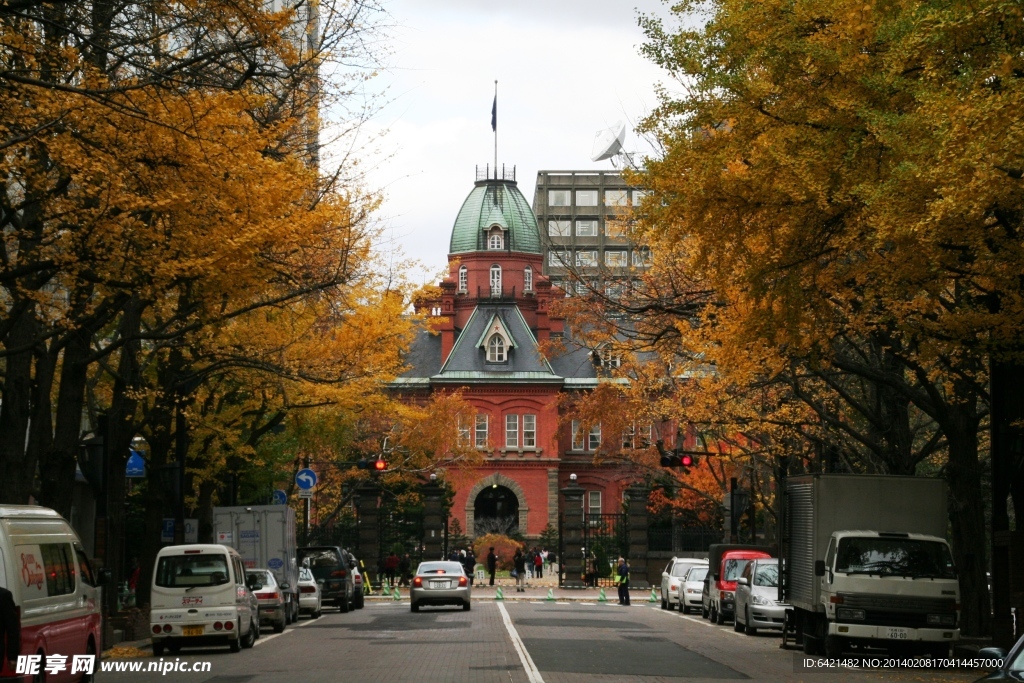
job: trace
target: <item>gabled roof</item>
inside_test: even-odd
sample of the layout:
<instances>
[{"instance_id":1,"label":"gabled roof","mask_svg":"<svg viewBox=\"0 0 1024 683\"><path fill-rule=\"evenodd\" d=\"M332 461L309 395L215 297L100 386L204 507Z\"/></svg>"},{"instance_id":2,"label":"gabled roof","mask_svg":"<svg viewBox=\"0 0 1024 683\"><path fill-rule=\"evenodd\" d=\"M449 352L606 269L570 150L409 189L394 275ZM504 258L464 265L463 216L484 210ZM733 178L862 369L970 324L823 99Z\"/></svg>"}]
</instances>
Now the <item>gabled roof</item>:
<instances>
[{"instance_id":1,"label":"gabled roof","mask_svg":"<svg viewBox=\"0 0 1024 683\"><path fill-rule=\"evenodd\" d=\"M518 348L519 346L515 339L509 332L499 315L495 313L484 327L480 337L476 344L476 348L486 348L486 341L492 334L497 333L507 340L511 348Z\"/></svg>"},{"instance_id":2,"label":"gabled roof","mask_svg":"<svg viewBox=\"0 0 1024 683\"><path fill-rule=\"evenodd\" d=\"M451 353L441 369L431 380L436 382L473 380L495 382L523 381L536 382L561 382L562 378L554 373L550 365L539 353L536 339L516 305L495 303L477 305L455 343ZM481 346L487 333L494 329L496 325L500 326L510 340L513 347L509 352L507 361L503 363L489 363Z\"/></svg>"}]
</instances>

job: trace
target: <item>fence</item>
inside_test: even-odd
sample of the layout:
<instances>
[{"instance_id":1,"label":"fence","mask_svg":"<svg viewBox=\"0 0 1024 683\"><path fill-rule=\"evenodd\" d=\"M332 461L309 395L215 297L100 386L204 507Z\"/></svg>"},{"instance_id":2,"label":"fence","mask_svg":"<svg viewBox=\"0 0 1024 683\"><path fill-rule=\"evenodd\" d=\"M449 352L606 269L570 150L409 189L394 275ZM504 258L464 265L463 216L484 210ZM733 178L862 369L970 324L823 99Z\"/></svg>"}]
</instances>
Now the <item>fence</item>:
<instances>
[{"instance_id":1,"label":"fence","mask_svg":"<svg viewBox=\"0 0 1024 683\"><path fill-rule=\"evenodd\" d=\"M710 544L723 542L723 531L712 528L650 528L648 532L649 551L662 552L699 552L708 551Z\"/></svg>"}]
</instances>

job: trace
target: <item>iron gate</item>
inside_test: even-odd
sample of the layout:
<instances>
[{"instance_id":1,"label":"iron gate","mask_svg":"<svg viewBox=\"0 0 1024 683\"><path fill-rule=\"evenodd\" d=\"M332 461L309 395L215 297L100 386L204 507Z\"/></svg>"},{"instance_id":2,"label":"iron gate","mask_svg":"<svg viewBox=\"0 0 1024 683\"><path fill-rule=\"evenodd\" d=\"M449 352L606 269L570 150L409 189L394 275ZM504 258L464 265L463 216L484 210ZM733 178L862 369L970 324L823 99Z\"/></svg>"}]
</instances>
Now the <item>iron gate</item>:
<instances>
[{"instance_id":1,"label":"iron gate","mask_svg":"<svg viewBox=\"0 0 1024 683\"><path fill-rule=\"evenodd\" d=\"M584 514L582 534L583 570L583 580L587 586L602 587L614 587L618 557L628 557L629 545L627 518L626 513L606 513L604 514ZM564 526L564 519L559 516L559 562L565 557ZM564 572L560 572L560 583L564 577Z\"/></svg>"},{"instance_id":2,"label":"iron gate","mask_svg":"<svg viewBox=\"0 0 1024 683\"><path fill-rule=\"evenodd\" d=\"M423 558L424 516L422 507L408 508L386 505L382 503L378 511L378 537L379 561L382 566L385 559L393 551L400 559L406 554L410 556L411 571L414 571ZM368 567L373 558L365 558Z\"/></svg>"}]
</instances>

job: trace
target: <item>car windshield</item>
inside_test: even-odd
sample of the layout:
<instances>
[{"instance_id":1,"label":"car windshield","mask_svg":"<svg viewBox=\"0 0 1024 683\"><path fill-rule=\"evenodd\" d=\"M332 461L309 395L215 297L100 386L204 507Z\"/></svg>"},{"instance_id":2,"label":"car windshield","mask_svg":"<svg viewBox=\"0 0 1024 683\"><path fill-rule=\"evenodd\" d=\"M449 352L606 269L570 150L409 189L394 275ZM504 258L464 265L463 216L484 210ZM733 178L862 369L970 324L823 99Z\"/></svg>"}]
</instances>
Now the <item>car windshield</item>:
<instances>
[{"instance_id":1,"label":"car windshield","mask_svg":"<svg viewBox=\"0 0 1024 683\"><path fill-rule=\"evenodd\" d=\"M767 587L778 587L778 564L757 565L753 585Z\"/></svg>"},{"instance_id":2,"label":"car windshield","mask_svg":"<svg viewBox=\"0 0 1024 683\"><path fill-rule=\"evenodd\" d=\"M687 582L696 581L703 581L708 573L708 567L698 566L690 569L686 577Z\"/></svg>"},{"instance_id":3,"label":"car windshield","mask_svg":"<svg viewBox=\"0 0 1024 683\"><path fill-rule=\"evenodd\" d=\"M336 548L304 548L298 550L298 560L300 565L305 564L307 560L310 571L316 579L327 579L336 570L343 567L341 555Z\"/></svg>"},{"instance_id":4,"label":"car windshield","mask_svg":"<svg viewBox=\"0 0 1024 683\"><path fill-rule=\"evenodd\" d=\"M1017 673L1024 673L1024 646L1018 648L1013 658L1009 662L1006 667L1006 671ZM1023 637L1021 641L1024 641Z\"/></svg>"},{"instance_id":5,"label":"car windshield","mask_svg":"<svg viewBox=\"0 0 1024 683\"><path fill-rule=\"evenodd\" d=\"M877 574L884 576L904 576L914 578L943 578L954 579L957 575L948 547L942 542L903 538L881 537L846 537L839 540L835 571L843 573Z\"/></svg>"},{"instance_id":6,"label":"car windshield","mask_svg":"<svg viewBox=\"0 0 1024 683\"><path fill-rule=\"evenodd\" d=\"M299 573L299 577L301 581L311 582L314 581L313 575L308 568L301 568Z\"/></svg>"},{"instance_id":7,"label":"car windshield","mask_svg":"<svg viewBox=\"0 0 1024 683\"><path fill-rule=\"evenodd\" d=\"M425 562L420 565L416 573L422 575L429 574L459 574L463 573L463 568L461 564L454 562Z\"/></svg>"},{"instance_id":8,"label":"car windshield","mask_svg":"<svg viewBox=\"0 0 1024 683\"><path fill-rule=\"evenodd\" d=\"M247 573L247 579L250 583L253 582L259 583L266 587L274 586L275 582L273 574L265 570L259 570L255 571L251 571Z\"/></svg>"},{"instance_id":9,"label":"car windshield","mask_svg":"<svg viewBox=\"0 0 1024 683\"><path fill-rule=\"evenodd\" d=\"M155 584L160 587L171 588L209 586L222 585L228 583L228 563L225 555L202 554L183 554L162 556L156 569Z\"/></svg>"},{"instance_id":10,"label":"car windshield","mask_svg":"<svg viewBox=\"0 0 1024 683\"><path fill-rule=\"evenodd\" d=\"M681 578L686 577L688 572L694 565L690 563L676 563L671 574L672 576Z\"/></svg>"},{"instance_id":11,"label":"car windshield","mask_svg":"<svg viewBox=\"0 0 1024 683\"><path fill-rule=\"evenodd\" d=\"M723 581L736 581L743 572L746 567L751 561L750 559L727 559L724 564Z\"/></svg>"}]
</instances>

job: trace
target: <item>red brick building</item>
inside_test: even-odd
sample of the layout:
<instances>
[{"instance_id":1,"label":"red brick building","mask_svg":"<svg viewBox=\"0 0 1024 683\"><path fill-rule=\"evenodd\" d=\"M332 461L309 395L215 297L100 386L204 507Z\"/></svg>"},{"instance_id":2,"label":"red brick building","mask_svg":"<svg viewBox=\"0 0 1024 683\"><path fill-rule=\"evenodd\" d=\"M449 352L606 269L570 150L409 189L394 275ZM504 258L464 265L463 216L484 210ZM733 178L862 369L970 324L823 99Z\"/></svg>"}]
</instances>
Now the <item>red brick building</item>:
<instances>
[{"instance_id":1,"label":"red brick building","mask_svg":"<svg viewBox=\"0 0 1024 683\"><path fill-rule=\"evenodd\" d=\"M596 386L598 375L589 350L573 343L561 319L550 316L551 302L563 294L542 275L542 246L534 213L513 179L479 179L458 213L451 231L448 276L440 285L441 299L421 304L441 320L436 332L422 331L409 353L410 370L394 382L392 389L412 399L440 390L462 388L465 399L477 410L473 424L460 426L465 436L485 454L485 461L456 493L451 514L472 538L504 520L528 537L536 538L548 524L558 526L559 489L567 485L572 472L586 492L583 502L590 512L620 512L627 477L621 469L592 465L593 453L602 438L599 427L587 434L567 427L559 439L559 398L566 392L586 391ZM538 345L554 338L561 339L565 352L547 360L538 352Z\"/></svg>"}]
</instances>

